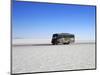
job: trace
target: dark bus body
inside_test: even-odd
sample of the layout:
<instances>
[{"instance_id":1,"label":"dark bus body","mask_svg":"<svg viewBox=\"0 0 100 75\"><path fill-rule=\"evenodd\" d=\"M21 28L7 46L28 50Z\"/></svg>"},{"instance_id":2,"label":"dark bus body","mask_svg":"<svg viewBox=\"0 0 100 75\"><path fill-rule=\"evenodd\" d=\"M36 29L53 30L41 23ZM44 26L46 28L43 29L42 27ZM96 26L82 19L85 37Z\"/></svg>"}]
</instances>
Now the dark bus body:
<instances>
[{"instance_id":1,"label":"dark bus body","mask_svg":"<svg viewBox=\"0 0 100 75\"><path fill-rule=\"evenodd\" d=\"M55 33L57 34L53 34L51 42L53 45L62 44L67 44L74 43L75 42L75 38L74 34L64 33Z\"/></svg>"}]
</instances>

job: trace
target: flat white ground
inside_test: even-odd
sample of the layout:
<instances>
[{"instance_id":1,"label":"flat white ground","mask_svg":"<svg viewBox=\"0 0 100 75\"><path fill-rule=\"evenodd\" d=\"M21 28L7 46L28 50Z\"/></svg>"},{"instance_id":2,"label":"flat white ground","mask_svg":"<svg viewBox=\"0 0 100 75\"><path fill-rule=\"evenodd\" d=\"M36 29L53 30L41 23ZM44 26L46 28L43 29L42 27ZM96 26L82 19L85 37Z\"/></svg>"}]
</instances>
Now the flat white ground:
<instances>
[{"instance_id":1,"label":"flat white ground","mask_svg":"<svg viewBox=\"0 0 100 75\"><path fill-rule=\"evenodd\" d=\"M37 72L52 71L67 70L88 69L95 68L95 43L76 43L78 44L74 43L76 44L64 45L56 45L44 44L28 45L23 46L25 45L13 46L12 47L12 72L15 73L22 73Z\"/></svg>"}]
</instances>

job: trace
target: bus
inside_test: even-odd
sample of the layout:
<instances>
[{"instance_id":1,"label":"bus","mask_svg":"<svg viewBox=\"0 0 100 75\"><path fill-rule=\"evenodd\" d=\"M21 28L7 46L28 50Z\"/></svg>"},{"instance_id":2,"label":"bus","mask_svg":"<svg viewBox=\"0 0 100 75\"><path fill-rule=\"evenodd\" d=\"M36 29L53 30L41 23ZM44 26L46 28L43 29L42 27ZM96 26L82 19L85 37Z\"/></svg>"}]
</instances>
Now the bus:
<instances>
[{"instance_id":1,"label":"bus","mask_svg":"<svg viewBox=\"0 0 100 75\"><path fill-rule=\"evenodd\" d=\"M74 43L75 42L75 38L74 34L66 33L55 33L57 34L53 34L51 42L53 45L62 44L67 44Z\"/></svg>"}]
</instances>

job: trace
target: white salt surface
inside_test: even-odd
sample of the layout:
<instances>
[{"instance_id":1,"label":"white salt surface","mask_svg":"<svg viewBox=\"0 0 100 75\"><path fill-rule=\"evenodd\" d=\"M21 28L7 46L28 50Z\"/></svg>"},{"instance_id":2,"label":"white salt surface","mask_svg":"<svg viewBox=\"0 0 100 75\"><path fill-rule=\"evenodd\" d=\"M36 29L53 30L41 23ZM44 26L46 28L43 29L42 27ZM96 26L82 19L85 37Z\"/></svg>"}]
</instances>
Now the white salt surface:
<instances>
[{"instance_id":1,"label":"white salt surface","mask_svg":"<svg viewBox=\"0 0 100 75\"><path fill-rule=\"evenodd\" d=\"M86 69L90 69L95 68L95 43L80 43L78 44L62 45L53 45L47 44L47 45L45 44L41 45L43 44L38 45L37 43L37 45L21 46L12 46L12 73L24 73L37 72L54 71L65 70L69 70Z\"/></svg>"},{"instance_id":2,"label":"white salt surface","mask_svg":"<svg viewBox=\"0 0 100 75\"><path fill-rule=\"evenodd\" d=\"M12 42L13 45L20 45L33 44L51 44L51 39L13 39ZM92 43L96 41L93 40L75 40L75 43Z\"/></svg>"}]
</instances>

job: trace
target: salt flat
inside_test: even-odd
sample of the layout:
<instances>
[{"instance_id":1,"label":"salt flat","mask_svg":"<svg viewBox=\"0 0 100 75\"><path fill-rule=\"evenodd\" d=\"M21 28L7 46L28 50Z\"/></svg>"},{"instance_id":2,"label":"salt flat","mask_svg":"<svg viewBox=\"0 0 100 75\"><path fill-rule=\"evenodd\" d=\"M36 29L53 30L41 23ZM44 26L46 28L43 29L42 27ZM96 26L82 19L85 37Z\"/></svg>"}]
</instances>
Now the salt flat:
<instances>
[{"instance_id":1,"label":"salt flat","mask_svg":"<svg viewBox=\"0 0 100 75\"><path fill-rule=\"evenodd\" d=\"M52 71L67 70L84 69L90 69L95 68L95 43L74 43L76 44L64 45L56 45L44 44L28 45L20 45L12 46L12 73L22 73L37 72Z\"/></svg>"}]
</instances>

